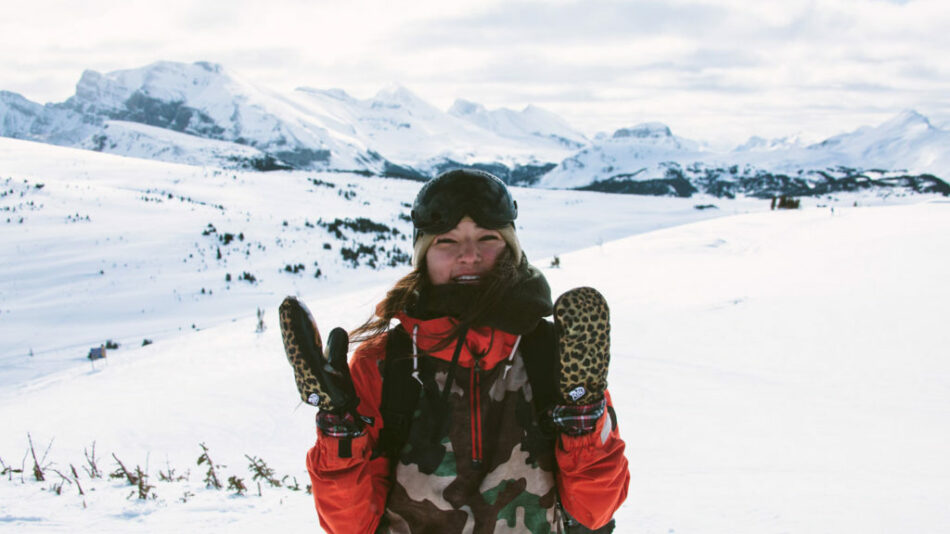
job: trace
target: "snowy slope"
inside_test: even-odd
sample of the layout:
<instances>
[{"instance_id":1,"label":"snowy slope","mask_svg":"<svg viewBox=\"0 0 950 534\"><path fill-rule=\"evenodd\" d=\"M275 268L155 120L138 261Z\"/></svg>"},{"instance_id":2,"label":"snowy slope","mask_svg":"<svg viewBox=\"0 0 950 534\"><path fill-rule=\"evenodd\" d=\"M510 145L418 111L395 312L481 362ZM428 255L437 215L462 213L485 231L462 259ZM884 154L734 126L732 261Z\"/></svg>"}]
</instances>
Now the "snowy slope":
<instances>
[{"instance_id":1,"label":"snowy slope","mask_svg":"<svg viewBox=\"0 0 950 534\"><path fill-rule=\"evenodd\" d=\"M82 141L78 147L112 154L195 166L205 165L211 162L223 168L240 169L264 169L281 164L260 150L244 145L189 135L166 129L134 122L110 120L104 122L100 131Z\"/></svg>"},{"instance_id":2,"label":"snowy slope","mask_svg":"<svg viewBox=\"0 0 950 534\"><path fill-rule=\"evenodd\" d=\"M590 283L603 291L612 307L613 345L610 382L631 469L631 493L617 515L618 531L731 533L786 532L942 532L950 528L950 462L947 458L950 388L945 321L950 295L943 273L950 247L950 204L936 202L913 205L751 213L669 228L561 255L561 269L544 269L555 292ZM17 532L163 532L183 528L209 532L318 531L308 494L264 485L259 497L244 455L265 459L281 478L305 480L304 453L313 442L313 409L299 404L274 321L263 335L255 333L252 317L138 348L120 351L93 370L87 362L37 381L4 385L0 399L0 459L18 466L30 434L40 454L52 440L47 460L63 471L75 464L87 495L66 484L60 496L50 489L58 476L42 484L12 473L0 480L0 524ZM322 324L358 325L398 273L392 272L378 285L326 298L317 287L301 293ZM157 499L138 501L123 482L88 478L79 466L94 440L102 469L115 470L112 452L127 464L148 467ZM200 442L207 446L222 475L243 477L251 489L245 497L204 488L205 465L196 465ZM167 470L190 471L188 481L159 482L158 472ZM576 205L590 219L602 206ZM274 310L281 295L271 295L268 310Z\"/></svg>"},{"instance_id":3,"label":"snowy slope","mask_svg":"<svg viewBox=\"0 0 950 534\"><path fill-rule=\"evenodd\" d=\"M89 348L112 339L125 347L174 337L187 330L207 328L238 317L253 317L258 307L267 308L285 294L342 292L391 277L409 262L411 226L407 211L420 183L336 173L280 172L262 173L178 165L0 138L0 291L0 364L13 382L43 376L81 360ZM696 210L697 199L652 199L594 193L552 192L514 188L522 210L518 233L530 257L539 259L639 232L734 212L768 209L763 201L722 202L719 210ZM588 213L604 210L612 216L591 218ZM213 147L206 141L194 150ZM150 128L122 123L132 129Z\"/></svg>"}]
</instances>

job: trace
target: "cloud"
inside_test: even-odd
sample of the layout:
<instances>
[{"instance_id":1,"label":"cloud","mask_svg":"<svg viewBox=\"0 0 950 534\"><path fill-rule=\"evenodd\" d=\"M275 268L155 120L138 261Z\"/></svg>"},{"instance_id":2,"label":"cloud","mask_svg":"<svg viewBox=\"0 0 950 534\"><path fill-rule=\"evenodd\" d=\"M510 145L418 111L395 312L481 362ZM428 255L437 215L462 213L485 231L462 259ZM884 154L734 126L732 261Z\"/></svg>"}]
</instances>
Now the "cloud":
<instances>
[{"instance_id":1,"label":"cloud","mask_svg":"<svg viewBox=\"0 0 950 534\"><path fill-rule=\"evenodd\" d=\"M403 39L403 45L409 48L434 45L463 47L476 46L498 47L527 44L540 45L600 42L669 33L710 35L729 18L730 11L714 6L699 4L680 4L651 0L632 2L619 2L604 0L588 0L548 5L522 0L506 3L491 10L438 20L428 20L413 27Z\"/></svg>"},{"instance_id":2,"label":"cloud","mask_svg":"<svg viewBox=\"0 0 950 534\"><path fill-rule=\"evenodd\" d=\"M60 101L70 96L83 69L106 71L139 67L158 60L218 62L247 80L283 91L299 86L340 87L359 98L371 97L385 82L397 81L444 110L458 96L499 108L541 104L587 130L628 126L640 120L664 120L683 131L717 135L725 123L738 133L740 118L749 117L749 129L791 133L807 122L837 132L864 113L872 125L889 111L914 107L937 116L950 117L950 71L944 66L950 45L950 13L943 0L786 0L780 3L739 0L460 0L452 2L417 0L410 5L379 0L323 1L295 0L208 2L173 0L167 2L86 0L83 4L53 0L35 0L7 5L0 21L0 89L16 91L36 101Z\"/></svg>"}]
</instances>

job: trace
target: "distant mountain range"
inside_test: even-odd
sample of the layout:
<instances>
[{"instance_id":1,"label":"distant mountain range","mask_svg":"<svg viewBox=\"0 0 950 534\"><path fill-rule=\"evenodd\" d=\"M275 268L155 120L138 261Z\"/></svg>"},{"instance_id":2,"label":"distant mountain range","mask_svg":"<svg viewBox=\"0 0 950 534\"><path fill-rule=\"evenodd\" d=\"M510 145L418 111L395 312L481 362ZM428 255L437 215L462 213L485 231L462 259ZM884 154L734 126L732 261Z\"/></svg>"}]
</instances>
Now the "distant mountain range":
<instances>
[{"instance_id":1,"label":"distant mountain range","mask_svg":"<svg viewBox=\"0 0 950 534\"><path fill-rule=\"evenodd\" d=\"M510 183L553 188L578 188L639 194L688 196L698 192L722 196L812 195L867 188L950 194L950 187L941 179L950 176L950 131L937 127L915 111L907 111L876 127L865 127L807 146L795 138L768 140L756 137L729 152L712 152L698 142L678 137L663 123L644 123L590 139L555 114L531 105L520 111L505 109L489 110L477 103L458 99L447 112L435 108L404 87L393 85L362 101L339 89L299 88L287 95L254 85L216 64L159 62L140 68L106 73L84 71L73 96L61 103L37 104L16 93L0 91L0 135L135 157L190 164L262 170L299 169L424 179L452 166L467 165L491 170Z\"/></svg>"}]
</instances>

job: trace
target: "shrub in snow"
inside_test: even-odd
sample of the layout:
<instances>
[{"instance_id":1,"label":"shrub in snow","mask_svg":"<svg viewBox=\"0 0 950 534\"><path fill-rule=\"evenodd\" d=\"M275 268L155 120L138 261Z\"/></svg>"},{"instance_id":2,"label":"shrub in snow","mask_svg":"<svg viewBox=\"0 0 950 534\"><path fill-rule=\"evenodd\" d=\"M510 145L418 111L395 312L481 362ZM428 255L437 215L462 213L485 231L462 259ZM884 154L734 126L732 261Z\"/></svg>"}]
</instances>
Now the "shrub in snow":
<instances>
[{"instance_id":1,"label":"shrub in snow","mask_svg":"<svg viewBox=\"0 0 950 534\"><path fill-rule=\"evenodd\" d=\"M293 265L288 264L284 266L284 271L289 273L296 274L300 272L305 270L305 266L303 264L299 264Z\"/></svg>"},{"instance_id":2,"label":"shrub in snow","mask_svg":"<svg viewBox=\"0 0 950 534\"><path fill-rule=\"evenodd\" d=\"M242 479L234 475L231 475L228 480L228 485L227 489L230 491L234 491L236 495L242 496L246 493L247 489Z\"/></svg>"},{"instance_id":3,"label":"shrub in snow","mask_svg":"<svg viewBox=\"0 0 950 534\"><path fill-rule=\"evenodd\" d=\"M266 330L266 326L263 320L264 310L260 308L257 308L257 317L258 321L256 331L258 333L262 333Z\"/></svg>"},{"instance_id":4,"label":"shrub in snow","mask_svg":"<svg viewBox=\"0 0 950 534\"><path fill-rule=\"evenodd\" d=\"M281 482L276 478L274 470L268 466L264 460L253 456L245 455L249 462L248 468L252 474L252 480L258 481L262 480L269 484L272 487L281 487Z\"/></svg>"},{"instance_id":5,"label":"shrub in snow","mask_svg":"<svg viewBox=\"0 0 950 534\"><path fill-rule=\"evenodd\" d=\"M198 444L202 448L202 452L197 461L197 465L207 464L208 468L204 479L207 489L221 489L222 485L218 477L216 469L226 467L214 463L210 457L208 448L202 443Z\"/></svg>"},{"instance_id":6,"label":"shrub in snow","mask_svg":"<svg viewBox=\"0 0 950 534\"><path fill-rule=\"evenodd\" d=\"M335 184L328 182L315 178L311 178L310 181L313 185L326 187L331 188L335 188L336 186Z\"/></svg>"},{"instance_id":7,"label":"shrub in snow","mask_svg":"<svg viewBox=\"0 0 950 534\"><path fill-rule=\"evenodd\" d=\"M45 476L44 471L48 466L47 461L46 463L47 456L52 445L52 440L41 458L37 458L36 452L33 444L31 435L28 432L28 438L30 449L30 453L33 460L33 474L36 481L45 481Z\"/></svg>"},{"instance_id":8,"label":"shrub in snow","mask_svg":"<svg viewBox=\"0 0 950 534\"><path fill-rule=\"evenodd\" d=\"M397 236L401 234L399 230L367 218L360 217L355 219L341 219L337 218L331 222L325 222L321 219L317 221L317 225L323 227L338 239L346 239L342 231L343 229L359 233L372 233L377 235L378 240L387 239L393 236Z\"/></svg>"},{"instance_id":9,"label":"shrub in snow","mask_svg":"<svg viewBox=\"0 0 950 534\"><path fill-rule=\"evenodd\" d=\"M797 199L786 196L780 196L778 202L776 206L779 209L800 209L800 199Z\"/></svg>"},{"instance_id":10,"label":"shrub in snow","mask_svg":"<svg viewBox=\"0 0 950 534\"><path fill-rule=\"evenodd\" d=\"M159 471L159 480L163 482L174 482L187 481L190 475L190 471L186 471L185 473L180 475L176 474L176 470L168 464L165 472L160 470Z\"/></svg>"},{"instance_id":11,"label":"shrub in snow","mask_svg":"<svg viewBox=\"0 0 950 534\"><path fill-rule=\"evenodd\" d=\"M90 479L102 478L102 474L98 467L98 460L95 455L95 440L92 444L92 448L91 452L84 448L84 454L87 464L87 465L83 467Z\"/></svg>"}]
</instances>

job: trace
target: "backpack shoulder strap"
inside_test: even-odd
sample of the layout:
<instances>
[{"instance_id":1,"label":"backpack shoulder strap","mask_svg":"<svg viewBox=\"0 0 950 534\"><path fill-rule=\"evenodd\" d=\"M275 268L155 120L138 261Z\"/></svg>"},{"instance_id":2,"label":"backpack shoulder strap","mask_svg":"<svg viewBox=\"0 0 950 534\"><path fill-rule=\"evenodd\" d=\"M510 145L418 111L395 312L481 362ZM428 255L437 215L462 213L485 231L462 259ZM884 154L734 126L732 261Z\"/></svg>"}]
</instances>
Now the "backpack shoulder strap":
<instances>
[{"instance_id":1,"label":"backpack shoulder strap","mask_svg":"<svg viewBox=\"0 0 950 534\"><path fill-rule=\"evenodd\" d=\"M409 429L420 395L421 383L413 377L414 363L419 364L411 357L412 347L410 337L401 325L387 331L386 355L383 365L383 380L380 409L383 420L383 426L374 456L386 456L393 460L397 458L408 437Z\"/></svg>"},{"instance_id":2,"label":"backpack shoulder strap","mask_svg":"<svg viewBox=\"0 0 950 534\"><path fill-rule=\"evenodd\" d=\"M555 404L556 396L555 357L556 359L556 337L553 323L542 318L534 330L522 336L520 344L521 352L533 393L533 400L537 413L543 413Z\"/></svg>"}]
</instances>

